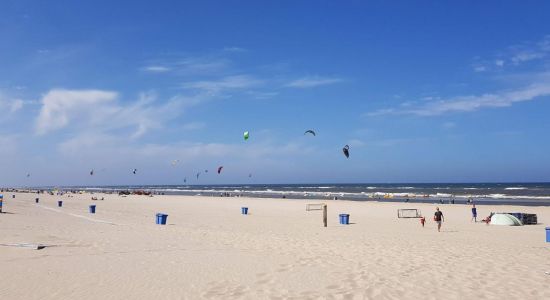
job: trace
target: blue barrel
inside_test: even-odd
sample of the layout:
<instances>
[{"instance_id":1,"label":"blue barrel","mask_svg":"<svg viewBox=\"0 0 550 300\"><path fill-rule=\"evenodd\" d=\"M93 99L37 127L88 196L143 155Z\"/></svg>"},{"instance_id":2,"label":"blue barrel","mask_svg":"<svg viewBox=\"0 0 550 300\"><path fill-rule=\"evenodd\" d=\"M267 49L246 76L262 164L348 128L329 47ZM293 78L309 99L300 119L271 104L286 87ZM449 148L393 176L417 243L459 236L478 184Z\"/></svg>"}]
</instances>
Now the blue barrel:
<instances>
[{"instance_id":1,"label":"blue barrel","mask_svg":"<svg viewBox=\"0 0 550 300\"><path fill-rule=\"evenodd\" d=\"M243 215L247 215L248 213L248 207L241 207L241 212Z\"/></svg>"},{"instance_id":2,"label":"blue barrel","mask_svg":"<svg viewBox=\"0 0 550 300\"><path fill-rule=\"evenodd\" d=\"M58 202L58 207L62 207L63 203L63 201L58 201L57 204Z\"/></svg>"},{"instance_id":3,"label":"blue barrel","mask_svg":"<svg viewBox=\"0 0 550 300\"><path fill-rule=\"evenodd\" d=\"M156 216L156 224L162 225L166 225L168 215L167 214L157 213Z\"/></svg>"},{"instance_id":4,"label":"blue barrel","mask_svg":"<svg viewBox=\"0 0 550 300\"><path fill-rule=\"evenodd\" d=\"M550 243L550 227L549 227L544 228L546 229L546 242Z\"/></svg>"},{"instance_id":5,"label":"blue barrel","mask_svg":"<svg viewBox=\"0 0 550 300\"><path fill-rule=\"evenodd\" d=\"M161 220L162 213L161 215L161 213L157 213L156 215L156 219L154 220L156 220L156 224L160 224Z\"/></svg>"},{"instance_id":6,"label":"blue barrel","mask_svg":"<svg viewBox=\"0 0 550 300\"><path fill-rule=\"evenodd\" d=\"M347 225L349 224L349 214L340 214L339 216L340 224Z\"/></svg>"},{"instance_id":7,"label":"blue barrel","mask_svg":"<svg viewBox=\"0 0 550 300\"><path fill-rule=\"evenodd\" d=\"M89 213L95 214L96 209L96 205L90 205L89 208Z\"/></svg>"},{"instance_id":8,"label":"blue barrel","mask_svg":"<svg viewBox=\"0 0 550 300\"><path fill-rule=\"evenodd\" d=\"M39 203L39 198L35 198L35 203Z\"/></svg>"}]
</instances>

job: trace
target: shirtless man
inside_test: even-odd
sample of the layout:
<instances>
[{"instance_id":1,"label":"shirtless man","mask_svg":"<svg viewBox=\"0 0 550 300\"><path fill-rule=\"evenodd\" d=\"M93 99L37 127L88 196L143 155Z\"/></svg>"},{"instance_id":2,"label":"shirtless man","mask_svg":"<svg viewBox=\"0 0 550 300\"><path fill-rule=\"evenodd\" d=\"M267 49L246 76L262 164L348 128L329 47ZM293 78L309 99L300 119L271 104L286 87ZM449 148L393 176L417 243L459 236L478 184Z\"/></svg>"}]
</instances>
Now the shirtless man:
<instances>
[{"instance_id":1,"label":"shirtless man","mask_svg":"<svg viewBox=\"0 0 550 300\"><path fill-rule=\"evenodd\" d=\"M434 215L434 220L437 224L438 232L440 232L441 225L444 220L444 218L443 214L439 209L439 207L436 207L436 211Z\"/></svg>"}]
</instances>

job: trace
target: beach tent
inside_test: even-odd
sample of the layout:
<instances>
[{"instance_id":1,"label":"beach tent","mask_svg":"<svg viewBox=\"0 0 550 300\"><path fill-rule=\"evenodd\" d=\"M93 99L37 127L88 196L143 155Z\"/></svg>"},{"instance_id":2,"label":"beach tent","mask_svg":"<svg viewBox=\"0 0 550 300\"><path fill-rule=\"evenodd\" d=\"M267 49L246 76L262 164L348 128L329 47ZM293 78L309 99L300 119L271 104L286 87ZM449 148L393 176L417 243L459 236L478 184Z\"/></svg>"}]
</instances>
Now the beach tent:
<instances>
[{"instance_id":1,"label":"beach tent","mask_svg":"<svg viewBox=\"0 0 550 300\"><path fill-rule=\"evenodd\" d=\"M500 225L515 226L519 226L523 225L521 221L519 219L512 215L508 214L496 213L491 218L490 224L493 225Z\"/></svg>"}]
</instances>

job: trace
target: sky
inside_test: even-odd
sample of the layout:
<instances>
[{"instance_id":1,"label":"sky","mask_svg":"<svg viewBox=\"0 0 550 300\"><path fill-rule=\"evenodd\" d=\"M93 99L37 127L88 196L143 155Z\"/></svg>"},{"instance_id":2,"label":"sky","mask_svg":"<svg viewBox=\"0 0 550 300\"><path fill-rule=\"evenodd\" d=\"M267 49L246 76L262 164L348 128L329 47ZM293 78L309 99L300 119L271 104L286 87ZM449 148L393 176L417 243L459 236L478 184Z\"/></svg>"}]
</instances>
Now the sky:
<instances>
[{"instance_id":1,"label":"sky","mask_svg":"<svg viewBox=\"0 0 550 300\"><path fill-rule=\"evenodd\" d=\"M132 185L169 184L348 183L550 181L550 22L548 1L122 1L5 1L0 2L0 186ZM341 150L349 144L351 157L346 158ZM318 134L314 137L303 133L311 128ZM243 131L250 131L250 139L243 140ZM218 166L225 166L221 174L216 173Z\"/></svg>"}]
</instances>

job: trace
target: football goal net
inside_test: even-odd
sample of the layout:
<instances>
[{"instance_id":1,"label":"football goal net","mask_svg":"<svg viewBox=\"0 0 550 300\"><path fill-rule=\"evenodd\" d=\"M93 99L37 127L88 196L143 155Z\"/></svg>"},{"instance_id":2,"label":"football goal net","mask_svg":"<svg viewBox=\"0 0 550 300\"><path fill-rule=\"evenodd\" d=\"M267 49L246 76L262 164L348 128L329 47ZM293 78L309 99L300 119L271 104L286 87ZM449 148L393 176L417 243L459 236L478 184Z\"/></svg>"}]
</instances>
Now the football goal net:
<instances>
[{"instance_id":1,"label":"football goal net","mask_svg":"<svg viewBox=\"0 0 550 300\"><path fill-rule=\"evenodd\" d=\"M313 204L306 204L306 211L318 210L322 210L324 205L326 205L323 203L317 203Z\"/></svg>"},{"instance_id":2,"label":"football goal net","mask_svg":"<svg viewBox=\"0 0 550 300\"><path fill-rule=\"evenodd\" d=\"M422 217L421 212L420 210L416 209L398 209L398 218L420 218Z\"/></svg>"}]
</instances>

